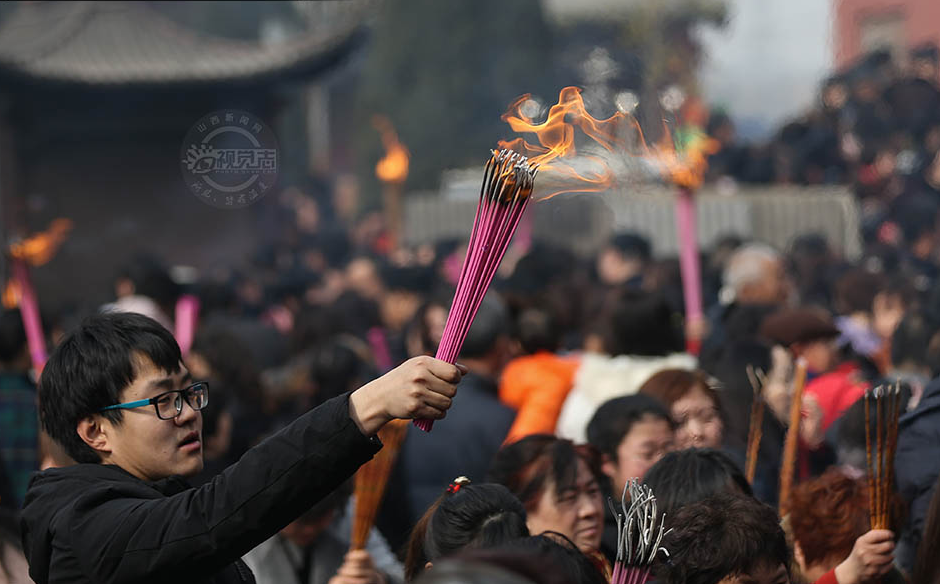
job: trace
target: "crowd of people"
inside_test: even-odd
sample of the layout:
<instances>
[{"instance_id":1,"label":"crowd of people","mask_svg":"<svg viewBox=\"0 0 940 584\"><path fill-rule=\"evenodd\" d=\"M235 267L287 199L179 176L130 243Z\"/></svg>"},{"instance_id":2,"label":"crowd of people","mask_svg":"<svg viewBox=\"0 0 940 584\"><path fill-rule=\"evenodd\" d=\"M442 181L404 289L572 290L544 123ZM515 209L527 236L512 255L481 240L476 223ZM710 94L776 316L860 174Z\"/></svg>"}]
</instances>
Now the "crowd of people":
<instances>
[{"instance_id":1,"label":"crowd of people","mask_svg":"<svg viewBox=\"0 0 940 584\"><path fill-rule=\"evenodd\" d=\"M540 242L512 250L474 319L456 367L432 358L441 340L466 241L396 248L376 212L361 212L312 188L288 188L271 204L277 208L274 236L250 259L181 283L155 255L136 255L115 277L113 298L45 318L51 357L38 381L18 309L4 311L0 323L0 582L38 582L187 581L350 584L463 582L512 583L609 582L618 552L617 506L634 479L653 489L667 528L653 566L654 579L665 584L932 582L940 580L940 456L940 312L936 167L940 162L936 51L919 48L904 76L882 54L869 57L853 71L825 82L822 110L785 128L764 162L770 180L811 183L853 181L866 209L864 256L850 263L819 234L803 234L784 251L729 235L702 255L706 320L692 328L685 322L678 263L654 258L647 239L620 232L590 259ZM884 384L899 384L903 395L888 529L872 529L864 392ZM389 419L438 418L431 433L409 428L389 477L385 497L364 549L349 550L355 501L351 477L381 446L374 435ZM714 175L754 179L754 155L736 151L720 115L709 130L725 147L709 161ZM760 372L765 410L754 478L744 473L755 392L749 372ZM199 299L199 325L180 351L176 306L182 296ZM780 507L786 433L799 436L795 485ZM798 361L808 369L798 426L789 428Z\"/></svg>"}]
</instances>

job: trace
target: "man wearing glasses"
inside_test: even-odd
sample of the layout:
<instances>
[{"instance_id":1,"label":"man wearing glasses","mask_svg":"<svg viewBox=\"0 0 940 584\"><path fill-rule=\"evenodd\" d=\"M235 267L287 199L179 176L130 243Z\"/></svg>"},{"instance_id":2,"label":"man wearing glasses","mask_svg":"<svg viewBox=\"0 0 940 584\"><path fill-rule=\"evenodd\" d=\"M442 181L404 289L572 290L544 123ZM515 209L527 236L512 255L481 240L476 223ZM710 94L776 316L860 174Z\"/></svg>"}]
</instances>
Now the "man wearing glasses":
<instances>
[{"instance_id":1,"label":"man wearing glasses","mask_svg":"<svg viewBox=\"0 0 940 584\"><path fill-rule=\"evenodd\" d=\"M422 417L440 419L449 407L464 369L428 357L418 357L349 394L334 399L303 415L282 431L247 452L240 461L199 489L190 488L179 477L190 476L202 470L201 411L209 402L208 384L190 379L173 336L155 321L137 314L113 313L94 316L65 338L51 356L43 372L39 387L40 413L45 430L80 464L39 472L30 484L23 510L24 546L34 582L111 583L255 582L251 572L238 558L292 521L349 477L382 446L374 434L390 419Z\"/></svg>"}]
</instances>

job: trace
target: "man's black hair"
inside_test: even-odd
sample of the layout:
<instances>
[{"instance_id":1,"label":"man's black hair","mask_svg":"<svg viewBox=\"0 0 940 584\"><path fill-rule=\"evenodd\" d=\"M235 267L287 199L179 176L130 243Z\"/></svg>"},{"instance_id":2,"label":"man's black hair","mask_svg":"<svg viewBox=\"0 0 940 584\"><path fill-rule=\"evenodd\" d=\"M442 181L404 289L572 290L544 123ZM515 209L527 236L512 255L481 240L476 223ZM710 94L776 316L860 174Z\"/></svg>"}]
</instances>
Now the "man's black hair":
<instances>
[{"instance_id":1,"label":"man's black hair","mask_svg":"<svg viewBox=\"0 0 940 584\"><path fill-rule=\"evenodd\" d=\"M645 262L650 260L652 256L650 243L646 238L638 234L629 232L615 235L610 239L610 245L615 248L626 257L638 259Z\"/></svg>"},{"instance_id":2,"label":"man's black hair","mask_svg":"<svg viewBox=\"0 0 940 584\"><path fill-rule=\"evenodd\" d=\"M606 352L613 355L663 356L684 350L684 338L681 326L681 320L671 307L662 294L627 289L619 292L608 309L604 343Z\"/></svg>"},{"instance_id":3,"label":"man's black hair","mask_svg":"<svg viewBox=\"0 0 940 584\"><path fill-rule=\"evenodd\" d=\"M660 512L664 512L668 522L678 509L720 493L737 491L741 494L753 496L752 489L739 467L725 454L719 450L692 448L668 453L651 467L643 477L643 481L655 493Z\"/></svg>"},{"instance_id":4,"label":"man's black hair","mask_svg":"<svg viewBox=\"0 0 940 584\"><path fill-rule=\"evenodd\" d=\"M673 424L669 413L659 401L652 397L640 393L611 399L600 406L591 419L587 427L587 437L588 443L613 460L617 461L617 448L636 423L648 416L666 421L672 428Z\"/></svg>"},{"instance_id":5,"label":"man's black hair","mask_svg":"<svg viewBox=\"0 0 940 584\"><path fill-rule=\"evenodd\" d=\"M78 462L100 463L100 456L79 437L76 428L80 420L121 401L121 392L134 382L139 373L142 357L148 359L158 368L170 373L179 372L181 355L179 347L171 333L153 319L138 314L113 312L95 315L87 319L75 330L69 333L52 353L43 371L39 386L40 415L43 427L65 450L68 455ZM115 424L123 420L119 409L102 413Z\"/></svg>"},{"instance_id":6,"label":"man's black hair","mask_svg":"<svg viewBox=\"0 0 940 584\"><path fill-rule=\"evenodd\" d=\"M725 578L749 573L760 567L776 568L780 563L789 571L790 553L777 514L772 508L751 497L726 493L680 508L673 517L671 523L674 527L663 537L662 546L671 554L663 566L658 580L666 584L717 584Z\"/></svg>"},{"instance_id":7,"label":"man's black hair","mask_svg":"<svg viewBox=\"0 0 940 584\"><path fill-rule=\"evenodd\" d=\"M554 315L548 310L540 308L529 308L521 312L517 320L517 329L518 337L524 353L530 355L543 351L554 352L558 350L561 340L561 333Z\"/></svg>"},{"instance_id":8,"label":"man's black hair","mask_svg":"<svg viewBox=\"0 0 940 584\"><path fill-rule=\"evenodd\" d=\"M488 294L483 300L466 336L460 355L466 358L482 358L495 348L497 340L502 336L508 336L511 332L511 320L507 308L502 300L494 294Z\"/></svg>"}]
</instances>

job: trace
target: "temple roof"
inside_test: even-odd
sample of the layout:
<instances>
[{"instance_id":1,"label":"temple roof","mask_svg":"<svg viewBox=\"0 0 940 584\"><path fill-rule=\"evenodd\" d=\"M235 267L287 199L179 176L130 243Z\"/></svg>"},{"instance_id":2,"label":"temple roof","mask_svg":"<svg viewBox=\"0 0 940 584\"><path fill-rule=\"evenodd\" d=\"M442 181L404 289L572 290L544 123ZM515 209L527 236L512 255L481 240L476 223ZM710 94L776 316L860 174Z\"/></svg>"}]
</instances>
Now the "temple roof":
<instances>
[{"instance_id":1,"label":"temple roof","mask_svg":"<svg viewBox=\"0 0 940 584\"><path fill-rule=\"evenodd\" d=\"M25 2L0 24L0 73L7 78L100 86L162 85L229 82L252 82L291 73L312 73L330 66L356 46L362 35L364 12L369 2L323 2L317 17L328 17L328 21L313 22L307 14L308 26L304 32L281 41L266 43L236 40L203 34L173 21L144 2L85 2Z\"/></svg>"}]
</instances>

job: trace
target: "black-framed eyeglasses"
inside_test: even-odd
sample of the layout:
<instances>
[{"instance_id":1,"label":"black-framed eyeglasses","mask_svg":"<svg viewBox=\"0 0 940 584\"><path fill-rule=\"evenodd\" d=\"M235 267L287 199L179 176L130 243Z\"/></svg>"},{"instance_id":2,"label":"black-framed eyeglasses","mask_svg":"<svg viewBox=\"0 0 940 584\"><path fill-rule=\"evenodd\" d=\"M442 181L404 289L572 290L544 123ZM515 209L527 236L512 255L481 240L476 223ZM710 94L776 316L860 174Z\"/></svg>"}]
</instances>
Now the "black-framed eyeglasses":
<instances>
[{"instance_id":1,"label":"black-framed eyeglasses","mask_svg":"<svg viewBox=\"0 0 940 584\"><path fill-rule=\"evenodd\" d=\"M208 405L209 393L209 387L207 382L197 382L185 388L162 393L152 398L107 406L98 411L103 411L119 409L130 409L147 406L152 404L159 418L165 420L173 419L179 416L182 411L183 399L194 410L202 410Z\"/></svg>"}]
</instances>

